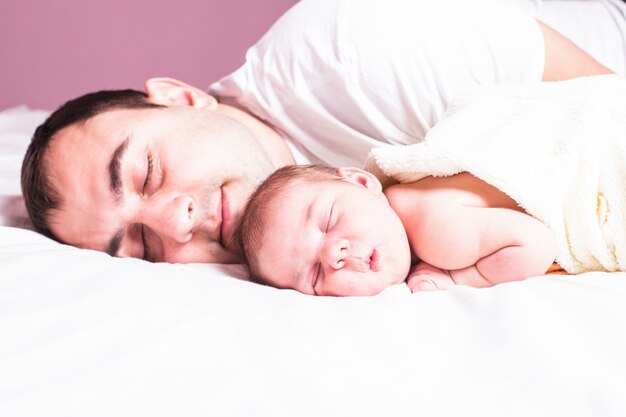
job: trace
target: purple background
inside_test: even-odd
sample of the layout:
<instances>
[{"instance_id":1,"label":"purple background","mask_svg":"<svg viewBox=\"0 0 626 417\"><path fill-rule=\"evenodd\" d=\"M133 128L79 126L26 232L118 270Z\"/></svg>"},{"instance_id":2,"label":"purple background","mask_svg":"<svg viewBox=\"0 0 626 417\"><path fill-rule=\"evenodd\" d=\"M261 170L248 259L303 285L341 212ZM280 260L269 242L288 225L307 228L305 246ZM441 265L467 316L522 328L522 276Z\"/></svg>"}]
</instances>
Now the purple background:
<instances>
[{"instance_id":1,"label":"purple background","mask_svg":"<svg viewBox=\"0 0 626 417\"><path fill-rule=\"evenodd\" d=\"M68 99L87 92L109 88L129 88L143 89L144 82L148 77L165 76L177 78L203 89L207 88L210 83L227 74L243 63L245 50L255 42L285 10L298 0L178 0L174 1L152 0L0 0L0 110L25 103L33 108L54 109Z\"/></svg>"}]
</instances>

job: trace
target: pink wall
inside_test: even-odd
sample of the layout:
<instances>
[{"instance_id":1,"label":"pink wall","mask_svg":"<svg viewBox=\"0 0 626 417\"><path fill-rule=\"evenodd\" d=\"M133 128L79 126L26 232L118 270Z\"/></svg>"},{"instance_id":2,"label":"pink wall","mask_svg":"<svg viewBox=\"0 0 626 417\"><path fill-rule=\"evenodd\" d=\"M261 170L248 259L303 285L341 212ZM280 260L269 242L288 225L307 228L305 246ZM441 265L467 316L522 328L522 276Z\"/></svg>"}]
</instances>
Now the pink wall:
<instances>
[{"instance_id":1,"label":"pink wall","mask_svg":"<svg viewBox=\"0 0 626 417\"><path fill-rule=\"evenodd\" d=\"M170 76L204 89L213 81L233 70L243 63L245 50L257 40L281 14L298 0L0 0L0 110L20 104L26 104L34 108L53 109L72 97L94 90L109 88L130 88L142 89L145 79L154 76Z\"/></svg>"}]
</instances>

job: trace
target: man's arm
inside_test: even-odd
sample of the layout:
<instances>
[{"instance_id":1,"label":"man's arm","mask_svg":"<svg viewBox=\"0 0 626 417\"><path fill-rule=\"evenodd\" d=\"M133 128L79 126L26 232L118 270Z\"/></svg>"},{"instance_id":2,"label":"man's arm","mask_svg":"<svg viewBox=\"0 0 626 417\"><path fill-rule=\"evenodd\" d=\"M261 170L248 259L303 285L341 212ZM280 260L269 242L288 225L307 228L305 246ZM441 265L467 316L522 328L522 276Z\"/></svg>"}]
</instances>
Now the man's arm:
<instances>
[{"instance_id":1,"label":"man's arm","mask_svg":"<svg viewBox=\"0 0 626 417\"><path fill-rule=\"evenodd\" d=\"M568 79L582 76L608 74L613 72L605 67L581 49L568 39L547 25L539 21L539 25L541 29L544 40L545 48L545 61L542 81L555 81Z\"/></svg>"}]
</instances>

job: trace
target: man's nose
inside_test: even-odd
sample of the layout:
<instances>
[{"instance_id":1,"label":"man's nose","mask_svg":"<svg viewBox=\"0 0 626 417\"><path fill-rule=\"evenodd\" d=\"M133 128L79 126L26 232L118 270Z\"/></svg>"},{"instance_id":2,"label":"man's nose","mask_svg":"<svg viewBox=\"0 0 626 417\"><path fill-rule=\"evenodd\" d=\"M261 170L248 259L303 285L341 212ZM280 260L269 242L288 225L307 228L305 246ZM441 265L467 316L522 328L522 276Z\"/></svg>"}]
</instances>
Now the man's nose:
<instances>
[{"instance_id":1,"label":"man's nose","mask_svg":"<svg viewBox=\"0 0 626 417\"><path fill-rule=\"evenodd\" d=\"M181 243L185 243L191 239L194 225L194 217L196 208L192 196L182 194L174 195L156 195L144 201L141 209L140 222L146 225L162 238L169 238Z\"/></svg>"}]
</instances>

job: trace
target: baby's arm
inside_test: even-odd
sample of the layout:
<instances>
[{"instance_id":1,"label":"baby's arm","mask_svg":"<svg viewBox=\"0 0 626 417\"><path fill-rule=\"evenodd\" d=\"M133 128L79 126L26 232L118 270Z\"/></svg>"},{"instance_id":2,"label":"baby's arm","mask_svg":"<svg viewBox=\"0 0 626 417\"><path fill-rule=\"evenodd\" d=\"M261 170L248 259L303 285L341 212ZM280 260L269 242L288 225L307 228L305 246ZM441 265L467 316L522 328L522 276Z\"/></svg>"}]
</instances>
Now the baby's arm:
<instances>
[{"instance_id":1,"label":"baby's arm","mask_svg":"<svg viewBox=\"0 0 626 417\"><path fill-rule=\"evenodd\" d=\"M457 186L453 179L433 179L426 190L419 186L401 185L390 200L405 225L413 251L422 261L441 270L450 276L452 283L483 287L543 274L552 263L556 255L556 244L553 232L545 225L529 215L516 209L488 206L497 195L481 186L477 188L470 182L471 187ZM409 277L408 284L415 283L420 278L411 278L415 271Z\"/></svg>"},{"instance_id":2,"label":"baby's arm","mask_svg":"<svg viewBox=\"0 0 626 417\"><path fill-rule=\"evenodd\" d=\"M545 225L527 214L515 210L503 208L469 207L461 206L451 210L459 215L450 223L450 245L456 237L458 243L453 250L460 252L457 259L445 259L445 254L435 249L427 257L442 263L442 267L448 270L455 283L480 287L489 286L505 282L520 280L545 273L556 257L556 244L553 232Z\"/></svg>"}]
</instances>

